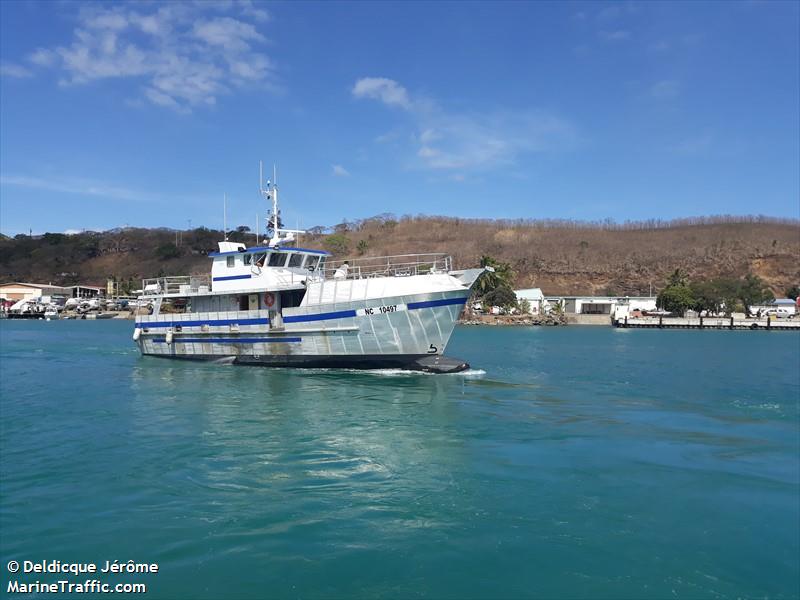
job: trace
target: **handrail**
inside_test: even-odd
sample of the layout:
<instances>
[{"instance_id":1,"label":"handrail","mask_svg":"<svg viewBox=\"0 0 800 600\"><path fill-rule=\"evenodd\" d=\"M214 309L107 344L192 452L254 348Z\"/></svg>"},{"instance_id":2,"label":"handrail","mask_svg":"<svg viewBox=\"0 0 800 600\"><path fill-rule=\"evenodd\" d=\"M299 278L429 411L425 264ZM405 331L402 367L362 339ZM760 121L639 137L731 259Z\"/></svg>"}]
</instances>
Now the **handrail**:
<instances>
[{"instance_id":1,"label":"handrail","mask_svg":"<svg viewBox=\"0 0 800 600\"><path fill-rule=\"evenodd\" d=\"M427 254L410 254L374 257L364 257L326 262L321 270L301 275L293 272L280 273L281 269L275 268L277 288L294 287L302 283L322 279L357 279L383 277L402 277L438 273L446 273L452 270L452 257L443 253L429 253ZM192 294L209 293L212 289L210 275L194 275L192 276L172 276L143 279L141 297L182 296ZM345 262L349 264L345 274L341 269Z\"/></svg>"},{"instance_id":2,"label":"handrail","mask_svg":"<svg viewBox=\"0 0 800 600\"><path fill-rule=\"evenodd\" d=\"M447 272L452 269L452 257L443 253L429 253L425 254L409 254L345 259L326 262L324 271L327 278L340 279L357 279L387 276L407 276ZM347 269L342 268L347 262Z\"/></svg>"},{"instance_id":3,"label":"handrail","mask_svg":"<svg viewBox=\"0 0 800 600\"><path fill-rule=\"evenodd\" d=\"M209 275L194 275L192 276L172 276L143 279L142 286L142 296L149 296L176 295L183 295L193 293L199 293L201 287L205 287L207 291L211 289L211 280Z\"/></svg>"}]
</instances>

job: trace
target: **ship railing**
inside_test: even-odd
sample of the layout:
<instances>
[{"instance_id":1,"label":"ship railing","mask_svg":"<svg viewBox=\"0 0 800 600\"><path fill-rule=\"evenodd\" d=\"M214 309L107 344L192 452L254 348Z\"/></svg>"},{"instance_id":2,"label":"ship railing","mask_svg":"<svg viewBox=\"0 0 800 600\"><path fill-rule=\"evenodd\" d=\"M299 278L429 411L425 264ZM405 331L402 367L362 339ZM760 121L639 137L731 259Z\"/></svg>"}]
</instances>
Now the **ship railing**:
<instances>
[{"instance_id":1,"label":"ship railing","mask_svg":"<svg viewBox=\"0 0 800 600\"><path fill-rule=\"evenodd\" d=\"M399 277L419 275L434 273L445 273L452 270L452 257L443 253L431 253L427 254L411 254L375 257L366 257L334 261L328 261L325 266L325 278L340 279L359 279L381 277Z\"/></svg>"},{"instance_id":2,"label":"ship railing","mask_svg":"<svg viewBox=\"0 0 800 600\"><path fill-rule=\"evenodd\" d=\"M152 278L144 279L142 285L142 296L188 295L195 293L207 293L211 288L211 280L209 275L198 275L196 276L175 276Z\"/></svg>"}]
</instances>

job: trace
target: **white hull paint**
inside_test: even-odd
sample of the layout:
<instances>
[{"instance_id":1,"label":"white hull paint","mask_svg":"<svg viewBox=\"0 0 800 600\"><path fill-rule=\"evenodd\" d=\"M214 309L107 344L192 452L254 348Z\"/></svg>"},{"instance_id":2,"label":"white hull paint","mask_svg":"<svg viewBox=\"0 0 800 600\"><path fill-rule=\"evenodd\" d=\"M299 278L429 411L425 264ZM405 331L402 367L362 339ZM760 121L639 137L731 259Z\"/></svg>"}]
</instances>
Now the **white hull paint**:
<instances>
[{"instance_id":1,"label":"white hull paint","mask_svg":"<svg viewBox=\"0 0 800 600\"><path fill-rule=\"evenodd\" d=\"M434 372L452 372L465 369L469 365L442 356L471 289L485 269L452 270L452 258L443 254L418 254L359 258L346 261L328 261L329 252L288 246L297 232L274 227L267 246L246 247L241 242L219 241L219 251L208 255L213 259L210 277L182 276L143 280L141 299L152 305L153 315L137 318L133 339L143 355L183 359L228 360L235 363L271 366L323 366L365 368L384 366L419 369ZM276 186L269 182L260 192L272 205L271 222L279 215ZM173 310L161 312L165 301Z\"/></svg>"},{"instance_id":2,"label":"white hull paint","mask_svg":"<svg viewBox=\"0 0 800 600\"><path fill-rule=\"evenodd\" d=\"M353 367L370 357L374 359L408 358L443 353L469 293L469 287L453 290L330 303L315 303L283 310L283 328L277 329L271 326L269 310L170 314L138 318L136 325L142 332L136 342L142 354L175 358L214 359L225 357L256 359L268 364L271 358L286 357L274 364L304 366L303 358L326 357L355 357ZM338 282L341 289L346 282Z\"/></svg>"}]
</instances>

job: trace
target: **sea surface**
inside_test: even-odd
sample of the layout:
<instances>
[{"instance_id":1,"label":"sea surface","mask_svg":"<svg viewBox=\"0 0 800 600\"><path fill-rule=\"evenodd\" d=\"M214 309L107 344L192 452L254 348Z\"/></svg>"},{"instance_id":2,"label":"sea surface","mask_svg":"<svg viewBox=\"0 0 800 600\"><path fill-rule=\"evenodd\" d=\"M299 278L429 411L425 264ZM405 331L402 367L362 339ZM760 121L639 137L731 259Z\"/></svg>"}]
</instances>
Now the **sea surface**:
<instances>
[{"instance_id":1,"label":"sea surface","mask_svg":"<svg viewBox=\"0 0 800 600\"><path fill-rule=\"evenodd\" d=\"M793 598L800 597L800 335L793 332L616 330L605 327L525 328L459 327L447 352L474 365L465 375L437 375L378 372L277 370L140 358L131 340L132 323L121 321L0 322L0 570L3 596L9 581L84 581L86 576L8 574L7 561L126 562L158 563L158 574L100 575L102 582L145 582L148 598Z\"/></svg>"}]
</instances>

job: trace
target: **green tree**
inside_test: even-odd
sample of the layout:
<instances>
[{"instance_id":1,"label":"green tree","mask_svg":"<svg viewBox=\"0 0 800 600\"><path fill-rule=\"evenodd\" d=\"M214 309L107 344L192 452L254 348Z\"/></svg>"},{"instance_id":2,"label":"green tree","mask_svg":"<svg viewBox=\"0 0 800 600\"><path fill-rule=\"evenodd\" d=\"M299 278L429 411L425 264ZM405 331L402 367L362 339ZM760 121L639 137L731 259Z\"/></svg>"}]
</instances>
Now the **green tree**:
<instances>
[{"instance_id":1,"label":"green tree","mask_svg":"<svg viewBox=\"0 0 800 600\"><path fill-rule=\"evenodd\" d=\"M692 282L689 287L695 300L695 302L692 308L699 312L706 310L710 312L718 313L725 310L729 315L737 301L737 296L739 285L739 281L735 279L727 277L714 278L716 279L698 281Z\"/></svg>"},{"instance_id":2,"label":"green tree","mask_svg":"<svg viewBox=\"0 0 800 600\"><path fill-rule=\"evenodd\" d=\"M507 285L501 285L486 294L483 299L484 305L489 306L499 306L505 308L517 307L517 298L513 289Z\"/></svg>"},{"instance_id":3,"label":"green tree","mask_svg":"<svg viewBox=\"0 0 800 600\"><path fill-rule=\"evenodd\" d=\"M521 312L526 314L531 312L531 305L529 300L525 298L524 298L518 302L518 307Z\"/></svg>"},{"instance_id":4,"label":"green tree","mask_svg":"<svg viewBox=\"0 0 800 600\"><path fill-rule=\"evenodd\" d=\"M155 253L156 257L162 260L167 260L181 256L181 250L172 243L166 243L161 245L156 248Z\"/></svg>"},{"instance_id":5,"label":"green tree","mask_svg":"<svg viewBox=\"0 0 800 600\"><path fill-rule=\"evenodd\" d=\"M369 246L369 244L367 240L363 239L361 239L358 243L356 247L358 254L361 255L365 254Z\"/></svg>"},{"instance_id":6,"label":"green tree","mask_svg":"<svg viewBox=\"0 0 800 600\"><path fill-rule=\"evenodd\" d=\"M688 276L685 271L678 268L668 277L667 287L678 286L689 286L689 280Z\"/></svg>"},{"instance_id":7,"label":"green tree","mask_svg":"<svg viewBox=\"0 0 800 600\"><path fill-rule=\"evenodd\" d=\"M773 301L775 298L773 293L763 280L752 274L747 274L740 283L738 288L737 299L741 301L745 312L749 311L749 307L755 305Z\"/></svg>"},{"instance_id":8,"label":"green tree","mask_svg":"<svg viewBox=\"0 0 800 600\"><path fill-rule=\"evenodd\" d=\"M789 298L795 300L800 296L800 286L795 285L787 289L785 293L787 298Z\"/></svg>"},{"instance_id":9,"label":"green tree","mask_svg":"<svg viewBox=\"0 0 800 600\"><path fill-rule=\"evenodd\" d=\"M718 291L713 281L707 280L692 282L689 287L695 302L691 308L699 313L704 311L717 313L721 302L719 296Z\"/></svg>"},{"instance_id":10,"label":"green tree","mask_svg":"<svg viewBox=\"0 0 800 600\"><path fill-rule=\"evenodd\" d=\"M336 255L342 255L348 253L350 241L343 233L335 233L330 235L329 235L324 239L323 244L329 251Z\"/></svg>"},{"instance_id":11,"label":"green tree","mask_svg":"<svg viewBox=\"0 0 800 600\"><path fill-rule=\"evenodd\" d=\"M490 256L482 256L480 263L481 267L491 267L495 270L492 272L485 272L478 281L477 288L478 295L484 296L497 289L504 286L510 289L514 275L513 271L508 263L500 262Z\"/></svg>"},{"instance_id":12,"label":"green tree","mask_svg":"<svg viewBox=\"0 0 800 600\"><path fill-rule=\"evenodd\" d=\"M724 312L728 317L735 310L737 303L737 297L739 286L739 280L729 277L723 277L712 280L718 300L717 312Z\"/></svg>"},{"instance_id":13,"label":"green tree","mask_svg":"<svg viewBox=\"0 0 800 600\"><path fill-rule=\"evenodd\" d=\"M670 312L682 315L687 310L691 308L695 305L695 299L692 294L692 292L688 285L671 285L662 290L658 296L657 301L658 306Z\"/></svg>"}]
</instances>

